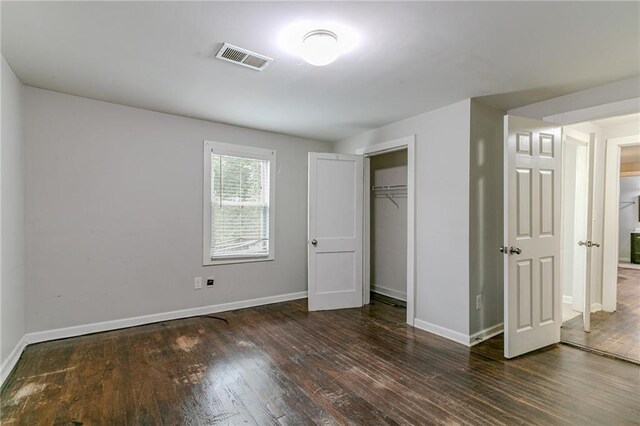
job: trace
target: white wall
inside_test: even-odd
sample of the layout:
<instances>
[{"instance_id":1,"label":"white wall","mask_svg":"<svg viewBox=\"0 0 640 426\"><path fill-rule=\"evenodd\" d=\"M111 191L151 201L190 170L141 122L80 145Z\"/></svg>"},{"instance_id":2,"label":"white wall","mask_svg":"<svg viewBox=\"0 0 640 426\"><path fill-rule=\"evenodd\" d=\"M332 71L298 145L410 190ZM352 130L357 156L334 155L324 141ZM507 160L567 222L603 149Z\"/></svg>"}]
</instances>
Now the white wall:
<instances>
[{"instance_id":1,"label":"white wall","mask_svg":"<svg viewBox=\"0 0 640 426\"><path fill-rule=\"evenodd\" d=\"M331 144L143 110L27 87L25 91L25 136L27 147L27 331L32 332L275 295L307 291L306 258L307 155L309 151L330 151ZM278 157L276 188L276 261L207 267L202 267L202 139L276 149ZM193 290L193 277L215 277L216 287Z\"/></svg>"},{"instance_id":2,"label":"white wall","mask_svg":"<svg viewBox=\"0 0 640 426\"><path fill-rule=\"evenodd\" d=\"M470 175L470 190L469 194L470 212L469 228L470 232L469 259L469 285L470 335L503 323L504 293L504 264L503 255L497 250L504 243L503 208L504 196L503 192L504 124L504 111L489 106L475 100L471 100L470 157L469 165ZM482 295L481 309L476 309L476 295Z\"/></svg>"},{"instance_id":3,"label":"white wall","mask_svg":"<svg viewBox=\"0 0 640 426\"><path fill-rule=\"evenodd\" d=\"M405 196L392 198L399 205L397 206L384 196L398 194L402 191L377 192L371 193L371 275L371 290L392 297L406 301L407 259L407 200L405 191ZM372 186L407 184L407 150L402 150L371 157L370 169L371 173L371 182Z\"/></svg>"},{"instance_id":4,"label":"white wall","mask_svg":"<svg viewBox=\"0 0 640 426\"><path fill-rule=\"evenodd\" d=\"M640 176L622 176L620 179L620 202L625 204L620 204L619 221L619 260L630 261L630 232L640 228L640 223L638 213L639 208L638 203L638 196L640 196ZM632 200L635 204L629 204Z\"/></svg>"},{"instance_id":5,"label":"white wall","mask_svg":"<svg viewBox=\"0 0 640 426\"><path fill-rule=\"evenodd\" d=\"M335 152L354 153L356 149L415 134L416 138L416 288L416 318L422 322L467 336L469 328L469 172L470 99L390 124L335 143Z\"/></svg>"},{"instance_id":6,"label":"white wall","mask_svg":"<svg viewBox=\"0 0 640 426\"><path fill-rule=\"evenodd\" d=\"M0 364L7 362L11 353L24 334L25 328L25 222L24 218L25 208L25 162L23 136L22 85L9 66L4 57L1 59L1 141L0 150L1 166L0 189L0 232L1 236L0 261ZM3 369L2 378L9 372Z\"/></svg>"}]
</instances>

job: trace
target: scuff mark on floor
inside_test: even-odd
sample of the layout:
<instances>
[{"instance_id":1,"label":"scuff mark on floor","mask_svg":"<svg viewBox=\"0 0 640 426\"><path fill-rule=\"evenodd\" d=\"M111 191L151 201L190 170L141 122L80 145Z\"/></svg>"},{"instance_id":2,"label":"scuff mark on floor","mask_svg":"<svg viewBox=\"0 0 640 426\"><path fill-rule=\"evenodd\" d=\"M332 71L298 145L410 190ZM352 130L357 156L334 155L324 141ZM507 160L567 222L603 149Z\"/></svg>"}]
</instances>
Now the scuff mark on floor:
<instances>
[{"instance_id":1,"label":"scuff mark on floor","mask_svg":"<svg viewBox=\"0 0 640 426\"><path fill-rule=\"evenodd\" d=\"M187 367L187 371L185 375L179 378L173 378L173 382L176 384L196 384L200 382L204 376L205 371L205 367L201 363L197 363Z\"/></svg>"},{"instance_id":2,"label":"scuff mark on floor","mask_svg":"<svg viewBox=\"0 0 640 426\"><path fill-rule=\"evenodd\" d=\"M27 379L33 379L31 378L41 377L58 374L67 372L68 371L73 370L77 367L76 366L65 368L64 369L56 370L40 374L34 375L27 377Z\"/></svg>"},{"instance_id":3,"label":"scuff mark on floor","mask_svg":"<svg viewBox=\"0 0 640 426\"><path fill-rule=\"evenodd\" d=\"M181 336L175 340L175 344L177 348L185 352L189 352L196 346L200 343L200 337Z\"/></svg>"},{"instance_id":4,"label":"scuff mark on floor","mask_svg":"<svg viewBox=\"0 0 640 426\"><path fill-rule=\"evenodd\" d=\"M349 405L350 402L346 399L347 395L342 389L340 389L334 392L322 392L326 398L330 400L332 404L339 406L342 406Z\"/></svg>"},{"instance_id":5,"label":"scuff mark on floor","mask_svg":"<svg viewBox=\"0 0 640 426\"><path fill-rule=\"evenodd\" d=\"M27 397L42 391L47 387L47 383L39 383L31 382L22 386L14 395L12 400L13 404L17 404L20 400Z\"/></svg>"}]
</instances>

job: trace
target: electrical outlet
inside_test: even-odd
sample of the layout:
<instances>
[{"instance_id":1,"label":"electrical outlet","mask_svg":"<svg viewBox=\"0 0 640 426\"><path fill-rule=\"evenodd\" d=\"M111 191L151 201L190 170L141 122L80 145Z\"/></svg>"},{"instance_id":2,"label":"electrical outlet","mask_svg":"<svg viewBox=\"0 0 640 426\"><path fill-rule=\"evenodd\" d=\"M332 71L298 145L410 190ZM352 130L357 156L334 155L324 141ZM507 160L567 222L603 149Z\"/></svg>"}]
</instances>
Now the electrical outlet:
<instances>
[{"instance_id":1,"label":"electrical outlet","mask_svg":"<svg viewBox=\"0 0 640 426\"><path fill-rule=\"evenodd\" d=\"M476 310L480 310L482 307L482 295L477 295L476 298Z\"/></svg>"},{"instance_id":2,"label":"electrical outlet","mask_svg":"<svg viewBox=\"0 0 640 426\"><path fill-rule=\"evenodd\" d=\"M202 277L195 277L194 280L194 289L202 289Z\"/></svg>"},{"instance_id":3,"label":"electrical outlet","mask_svg":"<svg viewBox=\"0 0 640 426\"><path fill-rule=\"evenodd\" d=\"M214 286L214 278L212 277L207 277L206 287L210 287Z\"/></svg>"}]
</instances>

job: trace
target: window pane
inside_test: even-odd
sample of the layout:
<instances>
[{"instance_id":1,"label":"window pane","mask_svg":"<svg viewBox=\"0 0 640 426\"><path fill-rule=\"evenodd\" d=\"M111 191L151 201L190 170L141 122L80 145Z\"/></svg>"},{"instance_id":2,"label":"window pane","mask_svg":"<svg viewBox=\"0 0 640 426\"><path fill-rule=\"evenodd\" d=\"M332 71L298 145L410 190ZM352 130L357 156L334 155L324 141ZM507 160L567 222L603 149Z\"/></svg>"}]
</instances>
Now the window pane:
<instances>
[{"instance_id":1,"label":"window pane","mask_svg":"<svg viewBox=\"0 0 640 426\"><path fill-rule=\"evenodd\" d=\"M212 216L211 239L211 258L242 256L266 256L269 252L269 181L270 161L221 155L211 153L212 174L211 193Z\"/></svg>"}]
</instances>

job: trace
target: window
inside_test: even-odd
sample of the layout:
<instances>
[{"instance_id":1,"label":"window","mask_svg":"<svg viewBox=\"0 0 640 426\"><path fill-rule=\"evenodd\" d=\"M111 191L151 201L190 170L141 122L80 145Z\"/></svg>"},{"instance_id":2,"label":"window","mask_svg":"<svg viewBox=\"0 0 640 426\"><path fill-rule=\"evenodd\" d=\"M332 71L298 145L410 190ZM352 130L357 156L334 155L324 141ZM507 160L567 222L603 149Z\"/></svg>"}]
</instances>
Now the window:
<instances>
[{"instance_id":1,"label":"window","mask_svg":"<svg viewBox=\"0 0 640 426\"><path fill-rule=\"evenodd\" d=\"M274 260L274 241L273 237L274 225L275 165L276 153L272 150L229 144L204 141L204 164L205 168L204 187L204 228L203 265L209 265L269 260Z\"/></svg>"}]
</instances>

